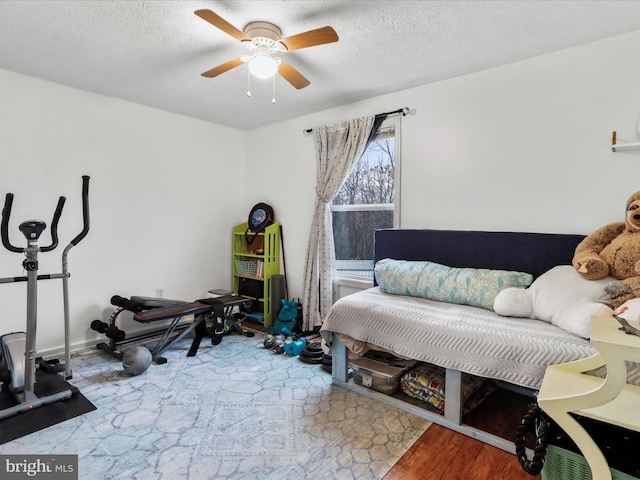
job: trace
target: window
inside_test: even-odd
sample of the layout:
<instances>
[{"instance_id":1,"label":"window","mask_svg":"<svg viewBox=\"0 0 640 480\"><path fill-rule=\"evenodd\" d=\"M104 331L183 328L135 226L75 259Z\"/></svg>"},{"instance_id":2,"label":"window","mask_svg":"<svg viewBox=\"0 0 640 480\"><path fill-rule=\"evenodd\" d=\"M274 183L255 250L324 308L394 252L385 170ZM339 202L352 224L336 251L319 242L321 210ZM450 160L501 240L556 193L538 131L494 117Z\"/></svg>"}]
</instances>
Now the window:
<instances>
[{"instance_id":1,"label":"window","mask_svg":"<svg viewBox=\"0 0 640 480\"><path fill-rule=\"evenodd\" d=\"M396 136L397 120L393 119L383 123L376 136L353 169L338 195L334 198L331 207L337 271L340 275L344 275L373 278L373 233L375 229L397 227L397 198L398 184L397 179L399 174Z\"/></svg>"}]
</instances>

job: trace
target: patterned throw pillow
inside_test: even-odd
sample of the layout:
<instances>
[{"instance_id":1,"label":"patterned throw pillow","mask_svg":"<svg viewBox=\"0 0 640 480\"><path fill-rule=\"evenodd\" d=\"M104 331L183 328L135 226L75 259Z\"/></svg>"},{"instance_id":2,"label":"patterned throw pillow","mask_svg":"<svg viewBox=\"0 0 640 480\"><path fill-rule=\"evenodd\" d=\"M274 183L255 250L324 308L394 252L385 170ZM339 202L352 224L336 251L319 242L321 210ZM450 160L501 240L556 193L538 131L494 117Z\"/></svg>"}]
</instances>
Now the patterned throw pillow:
<instances>
[{"instance_id":1,"label":"patterned throw pillow","mask_svg":"<svg viewBox=\"0 0 640 480\"><path fill-rule=\"evenodd\" d=\"M412 296L443 302L468 305L492 310L495 297L501 290L511 287L527 288L532 282L534 277L527 273L498 270L467 268L456 268L426 261L415 261L384 259L377 262L375 266L375 275L380 291L385 293Z\"/></svg>"}]
</instances>

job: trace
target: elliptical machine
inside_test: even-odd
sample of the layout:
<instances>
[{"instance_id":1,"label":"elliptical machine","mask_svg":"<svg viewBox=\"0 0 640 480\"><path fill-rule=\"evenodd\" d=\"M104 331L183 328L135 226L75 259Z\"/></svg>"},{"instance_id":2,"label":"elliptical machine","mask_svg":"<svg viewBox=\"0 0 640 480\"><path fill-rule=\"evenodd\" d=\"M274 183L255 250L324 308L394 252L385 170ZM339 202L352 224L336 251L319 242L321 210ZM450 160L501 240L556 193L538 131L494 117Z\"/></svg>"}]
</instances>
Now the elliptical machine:
<instances>
[{"instance_id":1,"label":"elliptical machine","mask_svg":"<svg viewBox=\"0 0 640 480\"><path fill-rule=\"evenodd\" d=\"M27 248L14 247L9 241L8 227L14 194L7 193L3 210L0 231L3 246L9 251L24 254L23 268L27 271L27 277L0 278L0 283L27 282L27 311L26 332L15 332L0 336L0 373L3 383L3 388L7 387L18 403L14 406L0 410L0 420L52 403L70 398L79 392L64 381L65 388L60 391L36 395L35 391L36 377L37 281L62 278L63 284L65 346L65 361L62 365L57 362L40 362L40 369L48 373L62 373L65 380L72 378L70 355L69 314L68 301L68 279L70 275L68 271L67 257L69 250L79 243L88 233L90 225L88 199L89 181L90 177L85 175L82 179L83 230L69 244L64 250L62 256L62 273L42 275L38 275L38 253L53 251L58 245L58 224L66 198L60 196L51 224L51 245L40 247L39 239L47 225L41 220L29 220L21 223L19 228L27 241Z\"/></svg>"}]
</instances>

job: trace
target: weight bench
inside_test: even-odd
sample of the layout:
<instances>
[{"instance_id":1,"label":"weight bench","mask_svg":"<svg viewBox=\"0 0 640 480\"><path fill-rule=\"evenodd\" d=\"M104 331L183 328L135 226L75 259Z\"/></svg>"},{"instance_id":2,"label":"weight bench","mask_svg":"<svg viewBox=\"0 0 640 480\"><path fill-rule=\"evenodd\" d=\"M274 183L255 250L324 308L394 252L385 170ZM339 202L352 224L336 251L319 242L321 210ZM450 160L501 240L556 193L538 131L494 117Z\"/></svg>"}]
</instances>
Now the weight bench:
<instances>
[{"instance_id":1,"label":"weight bench","mask_svg":"<svg viewBox=\"0 0 640 480\"><path fill-rule=\"evenodd\" d=\"M116 308L111 316L109 324L95 320L92 324L92 328L106 334L111 340L109 344L101 343L96 347L122 360L123 353L118 347L123 344L162 335L157 344L150 349L154 363L160 364L166 363L166 358L161 356L162 352L194 330L196 336L186 356L194 356L204 336L210 336L213 345L219 344L225 332L226 319L230 311L237 306L251 306L251 300L233 295L226 295L216 298L209 298L188 302L173 300L134 296L129 299L118 296L112 297L111 302ZM126 334L115 326L115 319L124 310L134 312L133 318L138 322L148 324L162 320L170 320L170 324L165 328L126 339ZM208 331L206 324L209 319L213 324L212 328ZM185 321L184 317L193 315L193 322Z\"/></svg>"}]
</instances>

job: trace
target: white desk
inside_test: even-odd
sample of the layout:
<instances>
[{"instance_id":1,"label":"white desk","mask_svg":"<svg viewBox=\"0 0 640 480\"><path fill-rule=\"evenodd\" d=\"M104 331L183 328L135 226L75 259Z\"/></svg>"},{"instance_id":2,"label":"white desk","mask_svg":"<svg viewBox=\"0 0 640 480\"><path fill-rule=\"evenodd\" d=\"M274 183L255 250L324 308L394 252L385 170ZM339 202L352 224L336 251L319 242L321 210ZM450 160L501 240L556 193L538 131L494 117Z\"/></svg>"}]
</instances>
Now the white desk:
<instances>
[{"instance_id":1,"label":"white desk","mask_svg":"<svg viewBox=\"0 0 640 480\"><path fill-rule=\"evenodd\" d=\"M590 343L600 352L589 358L573 362L550 366L546 370L538 398L538 404L574 441L588 462L593 478L599 480L611 480L611 472L603 455L591 437L569 413L573 413L636 431L640 431L640 416L637 409L640 404L640 387L627 384L627 372L625 360L640 362L640 337L619 331L620 324L615 318L608 316L597 316L592 318ZM607 375L605 379L584 374L582 373L602 366L607 366ZM631 325L638 328L638 322L629 321Z\"/></svg>"}]
</instances>

